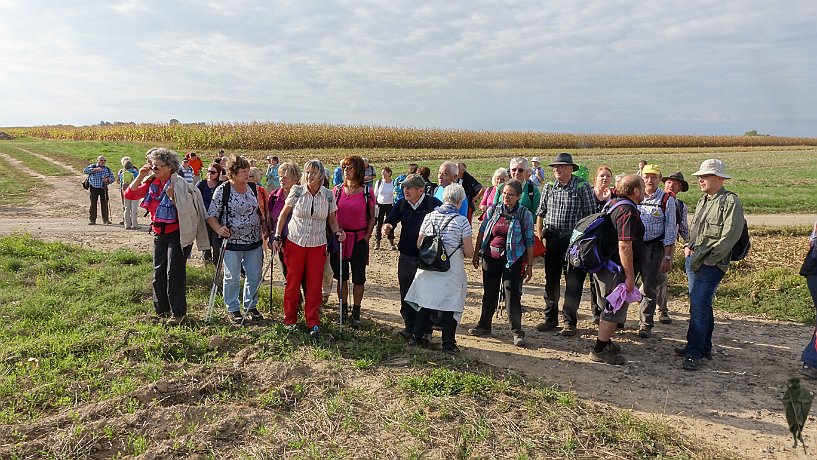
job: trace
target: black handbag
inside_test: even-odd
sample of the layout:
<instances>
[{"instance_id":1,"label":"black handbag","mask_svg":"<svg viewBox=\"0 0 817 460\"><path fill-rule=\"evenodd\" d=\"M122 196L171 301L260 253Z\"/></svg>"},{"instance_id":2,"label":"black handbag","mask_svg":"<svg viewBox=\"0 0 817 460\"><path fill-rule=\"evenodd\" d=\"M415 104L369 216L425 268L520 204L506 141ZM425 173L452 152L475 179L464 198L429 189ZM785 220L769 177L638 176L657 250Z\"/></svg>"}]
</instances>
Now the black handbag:
<instances>
[{"instance_id":1,"label":"black handbag","mask_svg":"<svg viewBox=\"0 0 817 460\"><path fill-rule=\"evenodd\" d=\"M817 275L817 243L815 243L815 246L810 249L805 258L802 266L800 270L800 276L812 276Z\"/></svg>"},{"instance_id":2,"label":"black handbag","mask_svg":"<svg viewBox=\"0 0 817 460\"><path fill-rule=\"evenodd\" d=\"M454 214L442 224L441 228L434 227L434 234L425 236L420 248L419 261L419 268L428 271L445 272L450 269L450 255L447 251L443 242L442 232L448 225L458 214ZM451 254L457 251L462 245L460 244Z\"/></svg>"},{"instance_id":3,"label":"black handbag","mask_svg":"<svg viewBox=\"0 0 817 460\"><path fill-rule=\"evenodd\" d=\"M82 184L83 189L88 190L90 189L89 177L86 177Z\"/></svg>"}]
</instances>

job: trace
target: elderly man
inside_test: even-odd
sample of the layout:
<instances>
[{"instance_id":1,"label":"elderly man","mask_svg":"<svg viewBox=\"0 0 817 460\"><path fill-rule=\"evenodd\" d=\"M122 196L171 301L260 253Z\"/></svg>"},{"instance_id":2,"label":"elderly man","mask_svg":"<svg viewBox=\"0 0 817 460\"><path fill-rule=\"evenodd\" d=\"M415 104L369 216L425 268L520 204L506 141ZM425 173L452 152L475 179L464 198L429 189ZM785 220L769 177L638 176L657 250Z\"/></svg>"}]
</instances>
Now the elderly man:
<instances>
[{"instance_id":1,"label":"elderly man","mask_svg":"<svg viewBox=\"0 0 817 460\"><path fill-rule=\"evenodd\" d=\"M642 279L642 290L643 296L640 306L640 322L638 335L642 338L650 338L654 324L656 305L660 308L660 319L664 322L670 319L668 312L666 298L661 298L662 288L667 282L667 275L672 263L677 232L676 215L676 199L659 188L662 173L656 164L647 164L642 170L642 177L645 184L645 197L638 207L645 230L644 238L646 249L640 270Z\"/></svg>"},{"instance_id":2,"label":"elderly man","mask_svg":"<svg viewBox=\"0 0 817 460\"><path fill-rule=\"evenodd\" d=\"M534 156L531 160L530 177L530 181L535 187L539 188L545 182L544 169L540 165L540 159L538 156Z\"/></svg>"},{"instance_id":3,"label":"elderly man","mask_svg":"<svg viewBox=\"0 0 817 460\"><path fill-rule=\"evenodd\" d=\"M99 200L102 211L102 215L104 224L111 224L109 217L109 198L107 185L114 182L115 178L111 169L105 165L107 159L103 156L98 156L96 163L90 164L84 168L83 173L88 175L88 179L90 195L89 225L95 225L97 216L97 203Z\"/></svg>"},{"instance_id":4,"label":"elderly man","mask_svg":"<svg viewBox=\"0 0 817 460\"><path fill-rule=\"evenodd\" d=\"M467 172L467 167L465 163L458 163L458 178L457 182L464 187L466 195L468 207L467 217L469 222L471 222L476 205L474 204L480 200L485 190L481 183L474 178L471 174Z\"/></svg>"},{"instance_id":5,"label":"elderly man","mask_svg":"<svg viewBox=\"0 0 817 460\"><path fill-rule=\"evenodd\" d=\"M546 245L545 264L546 281L545 286L545 321L536 326L537 330L542 332L556 329L558 325L560 286L563 270L566 274L565 297L563 307L563 315L564 327L559 335L566 336L576 335L577 313L586 273L565 264L565 256L572 232L579 220L595 212L595 199L593 189L571 173L579 168L569 153L559 153L554 161L548 165L552 168L555 181L547 183L543 191L537 212L536 231Z\"/></svg>"},{"instance_id":6,"label":"elderly man","mask_svg":"<svg viewBox=\"0 0 817 460\"><path fill-rule=\"evenodd\" d=\"M688 215L688 208L676 195L681 192L687 192L689 188L689 184L684 178L682 172L678 171L661 178L664 183L664 191L671 194L676 200L677 207L676 210L676 217L678 240L683 243L687 242L689 238Z\"/></svg>"},{"instance_id":7,"label":"elderly man","mask_svg":"<svg viewBox=\"0 0 817 460\"><path fill-rule=\"evenodd\" d=\"M627 296L636 294L635 283L645 252L644 238L645 228L636 205L643 200L645 186L644 181L636 174L630 174L621 179L619 197L613 200L613 204L621 200L626 200L610 212L610 216L616 228L618 238L617 251L613 251L612 261L622 268L615 273L604 269L592 275L596 281L591 287L597 289L597 297L602 310L596 343L589 354L592 361L622 366L627 361L621 354L621 347L610 340L618 325L626 320L628 305ZM605 297L616 288L620 283L624 283L625 297L616 310Z\"/></svg>"},{"instance_id":8,"label":"elderly man","mask_svg":"<svg viewBox=\"0 0 817 460\"><path fill-rule=\"evenodd\" d=\"M538 187L532 184L530 177L530 171L527 160L521 157L517 157L510 160L508 172L509 172L509 179L519 180L523 185L523 190L520 202L521 205L527 208L535 215L539 205L541 194ZM502 199L501 195L502 187L497 187L493 203L501 203Z\"/></svg>"},{"instance_id":9,"label":"elderly man","mask_svg":"<svg viewBox=\"0 0 817 460\"><path fill-rule=\"evenodd\" d=\"M703 194L697 203L690 230L689 240L684 249L687 262L687 273L690 291L690 316L686 347L675 348L676 353L684 356L683 370L699 370L701 357L711 359L712 351L711 339L714 326L714 318L712 302L717 288L730 264L732 249L740 239L746 224L741 201L735 194L726 190L723 185L726 179L731 179L723 162L717 159L710 159L703 162L699 170L692 174L698 178L699 186Z\"/></svg>"},{"instance_id":10,"label":"elderly man","mask_svg":"<svg viewBox=\"0 0 817 460\"><path fill-rule=\"evenodd\" d=\"M400 239L398 243L399 256L398 260L397 271L400 293L401 307L400 311L405 327L399 334L409 340L415 324L416 310L405 302L405 297L412 283L419 265L419 250L417 246L417 242L421 225L426 215L442 204L440 200L424 193L425 181L422 176L415 174L408 174L401 184L404 195L391 210L383 227L383 231L389 234L398 223L402 224Z\"/></svg>"},{"instance_id":11,"label":"elderly man","mask_svg":"<svg viewBox=\"0 0 817 460\"><path fill-rule=\"evenodd\" d=\"M440 165L438 172L438 184L434 191L434 197L442 203L444 189L449 185L456 182L459 172L458 164L451 161L445 161ZM469 205L468 200L464 200L459 209L459 214L467 218Z\"/></svg>"}]
</instances>

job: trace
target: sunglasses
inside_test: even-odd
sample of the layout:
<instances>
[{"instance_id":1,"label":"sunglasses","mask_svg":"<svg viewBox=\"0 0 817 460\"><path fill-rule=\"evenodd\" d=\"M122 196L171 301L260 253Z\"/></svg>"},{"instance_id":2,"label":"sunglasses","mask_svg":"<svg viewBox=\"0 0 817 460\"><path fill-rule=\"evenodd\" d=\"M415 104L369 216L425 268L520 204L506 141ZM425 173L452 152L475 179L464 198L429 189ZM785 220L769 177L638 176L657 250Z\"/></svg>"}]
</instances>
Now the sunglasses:
<instances>
[{"instance_id":1,"label":"sunglasses","mask_svg":"<svg viewBox=\"0 0 817 460\"><path fill-rule=\"evenodd\" d=\"M345 170L355 170L355 167L350 165L345 165L347 166L342 166L342 169Z\"/></svg>"},{"instance_id":2,"label":"sunglasses","mask_svg":"<svg viewBox=\"0 0 817 460\"><path fill-rule=\"evenodd\" d=\"M166 165L155 165L150 168L150 169L154 171L157 171L162 167Z\"/></svg>"},{"instance_id":3,"label":"sunglasses","mask_svg":"<svg viewBox=\"0 0 817 460\"><path fill-rule=\"evenodd\" d=\"M509 171L514 172L523 172L527 170L524 168L514 168Z\"/></svg>"},{"instance_id":4,"label":"sunglasses","mask_svg":"<svg viewBox=\"0 0 817 460\"><path fill-rule=\"evenodd\" d=\"M208 173L211 174L216 174L219 172L216 170L208 170Z\"/></svg>"}]
</instances>

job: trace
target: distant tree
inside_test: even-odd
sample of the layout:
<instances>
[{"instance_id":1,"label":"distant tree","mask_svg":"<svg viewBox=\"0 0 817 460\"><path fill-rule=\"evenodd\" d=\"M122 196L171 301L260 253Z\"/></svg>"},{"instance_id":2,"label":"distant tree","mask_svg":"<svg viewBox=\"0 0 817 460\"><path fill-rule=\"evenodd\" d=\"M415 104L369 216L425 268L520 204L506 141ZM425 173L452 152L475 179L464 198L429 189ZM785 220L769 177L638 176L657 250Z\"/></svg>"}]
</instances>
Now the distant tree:
<instances>
[{"instance_id":1,"label":"distant tree","mask_svg":"<svg viewBox=\"0 0 817 460\"><path fill-rule=\"evenodd\" d=\"M744 136L758 136L759 134L757 130L749 130L751 131L746 131L744 134Z\"/></svg>"},{"instance_id":2,"label":"distant tree","mask_svg":"<svg viewBox=\"0 0 817 460\"><path fill-rule=\"evenodd\" d=\"M172 119L170 119L169 124L172 125L176 125L180 124L179 120L178 120L174 118Z\"/></svg>"}]
</instances>

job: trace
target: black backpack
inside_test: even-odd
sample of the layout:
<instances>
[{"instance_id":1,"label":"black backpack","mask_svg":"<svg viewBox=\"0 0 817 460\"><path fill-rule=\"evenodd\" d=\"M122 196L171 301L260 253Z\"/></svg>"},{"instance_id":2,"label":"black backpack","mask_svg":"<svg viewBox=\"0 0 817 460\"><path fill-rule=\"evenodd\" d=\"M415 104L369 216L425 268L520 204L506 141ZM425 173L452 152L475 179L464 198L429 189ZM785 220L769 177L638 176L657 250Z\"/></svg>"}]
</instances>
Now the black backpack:
<instances>
[{"instance_id":1,"label":"black backpack","mask_svg":"<svg viewBox=\"0 0 817 460\"><path fill-rule=\"evenodd\" d=\"M230 196L231 188L230 182L224 182L223 187L222 204L218 219L220 223L225 216L224 226L229 227L228 218L228 204ZM247 184L252 191L257 200L258 195L257 192L256 183L252 182L248 182Z\"/></svg>"},{"instance_id":2,"label":"black backpack","mask_svg":"<svg viewBox=\"0 0 817 460\"><path fill-rule=\"evenodd\" d=\"M751 243L748 228L748 223L744 216L744 223L739 240L735 244L732 248L730 255L730 261L739 261L745 259L749 252L751 247ZM737 195L732 192L728 192L721 196L719 205L722 213L725 211L725 203L727 195L731 194L737 196Z\"/></svg>"},{"instance_id":3,"label":"black backpack","mask_svg":"<svg viewBox=\"0 0 817 460\"><path fill-rule=\"evenodd\" d=\"M578 221L576 226L571 236L567 252L565 257L570 266L589 273L596 273L603 269L615 272L621 268L610 260L617 247L618 236L617 231L610 215L617 207L623 204L628 204L637 209L636 205L631 200L624 199L608 202L601 212L592 214Z\"/></svg>"},{"instance_id":4,"label":"black backpack","mask_svg":"<svg viewBox=\"0 0 817 460\"><path fill-rule=\"evenodd\" d=\"M442 232L458 214L454 214L443 222L440 227L434 226L434 234L425 236L420 248L419 261L419 268L427 271L444 272L448 271L450 267L450 255L446 249L443 241ZM453 254L462 246L462 242L460 245L450 253Z\"/></svg>"}]
</instances>

